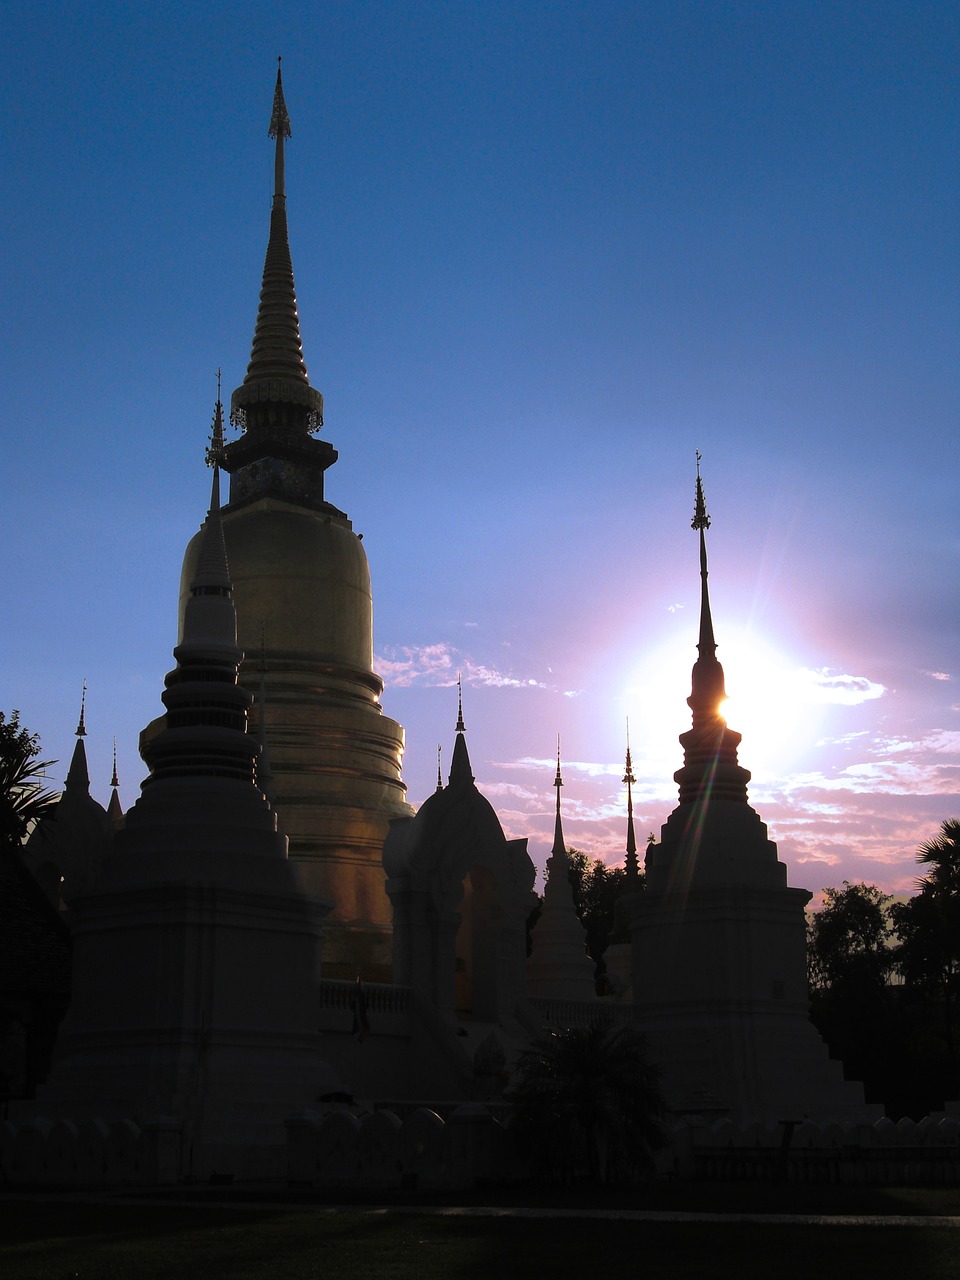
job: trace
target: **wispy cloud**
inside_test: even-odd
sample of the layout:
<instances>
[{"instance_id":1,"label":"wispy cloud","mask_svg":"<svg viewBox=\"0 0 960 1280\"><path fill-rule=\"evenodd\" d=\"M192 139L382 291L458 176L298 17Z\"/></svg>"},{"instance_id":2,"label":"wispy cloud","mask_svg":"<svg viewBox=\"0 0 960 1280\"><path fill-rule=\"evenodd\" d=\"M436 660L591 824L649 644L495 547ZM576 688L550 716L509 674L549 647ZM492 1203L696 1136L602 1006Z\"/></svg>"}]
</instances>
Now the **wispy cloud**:
<instances>
[{"instance_id":1,"label":"wispy cloud","mask_svg":"<svg viewBox=\"0 0 960 1280\"><path fill-rule=\"evenodd\" d=\"M567 774L578 773L587 777L608 777L612 775L619 775L622 771L622 765L608 763L573 761L562 760L562 773ZM533 770L544 773L549 771L552 775L556 768L556 757L540 758L527 756L510 761L491 761L492 766L504 770Z\"/></svg>"},{"instance_id":2,"label":"wispy cloud","mask_svg":"<svg viewBox=\"0 0 960 1280\"><path fill-rule=\"evenodd\" d=\"M826 668L813 669L801 668L799 675L807 687L808 695L811 701L840 705L855 705L882 697L886 691L884 686L866 677L841 674Z\"/></svg>"},{"instance_id":3,"label":"wispy cloud","mask_svg":"<svg viewBox=\"0 0 960 1280\"><path fill-rule=\"evenodd\" d=\"M952 680L952 676L947 672L923 670L921 673L937 681L947 682Z\"/></svg>"},{"instance_id":4,"label":"wispy cloud","mask_svg":"<svg viewBox=\"0 0 960 1280\"><path fill-rule=\"evenodd\" d=\"M475 662L460 650L445 643L423 646L390 646L375 658L375 667L386 683L399 687L418 685L445 687L455 684L459 673L465 685L513 688L550 688L546 683L533 677L521 678L488 665Z\"/></svg>"}]
</instances>

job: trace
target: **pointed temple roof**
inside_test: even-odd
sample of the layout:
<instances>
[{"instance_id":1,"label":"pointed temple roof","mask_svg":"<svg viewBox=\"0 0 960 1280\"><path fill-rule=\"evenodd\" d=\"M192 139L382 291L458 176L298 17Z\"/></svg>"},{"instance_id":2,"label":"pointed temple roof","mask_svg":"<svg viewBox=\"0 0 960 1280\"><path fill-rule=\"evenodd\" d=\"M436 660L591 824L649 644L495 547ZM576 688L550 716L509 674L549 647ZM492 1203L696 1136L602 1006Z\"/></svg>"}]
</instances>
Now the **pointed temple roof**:
<instances>
[{"instance_id":1,"label":"pointed temple roof","mask_svg":"<svg viewBox=\"0 0 960 1280\"><path fill-rule=\"evenodd\" d=\"M695 509L691 527L699 533L700 551L701 607L697 659L692 668L690 697L686 700L692 712L692 728L678 739L684 748L684 766L674 776L680 787L680 804L693 801L702 796L747 803L746 785L751 773L739 766L736 754L742 735L727 727L722 708L726 697L723 668L717 658L708 587L707 555L705 533L711 522L706 510L698 453Z\"/></svg>"},{"instance_id":2,"label":"pointed temple roof","mask_svg":"<svg viewBox=\"0 0 960 1280\"><path fill-rule=\"evenodd\" d=\"M80 716L76 731L77 740L63 790L49 814L32 832L26 846L27 862L42 884L49 900L56 906L61 899L69 904L74 895L92 887L114 828L110 815L90 793L90 780L84 740L86 735L85 716L86 681L83 681Z\"/></svg>"},{"instance_id":3,"label":"pointed temple roof","mask_svg":"<svg viewBox=\"0 0 960 1280\"><path fill-rule=\"evenodd\" d=\"M577 915L569 874L570 866L562 830L561 797L562 777L558 736L557 767L553 785L556 789L555 833L552 851L546 865L546 876L542 909L532 932L532 950L527 967L528 994L537 997L591 1000L595 997L594 963L586 949L586 933Z\"/></svg>"},{"instance_id":4,"label":"pointed temple roof","mask_svg":"<svg viewBox=\"0 0 960 1280\"><path fill-rule=\"evenodd\" d=\"M107 809L107 814L115 828L119 829L122 825L123 817L123 811L118 792L119 782L117 767L117 740L114 736L113 745L113 767L110 785L111 789L111 795Z\"/></svg>"},{"instance_id":5,"label":"pointed temple roof","mask_svg":"<svg viewBox=\"0 0 960 1280\"><path fill-rule=\"evenodd\" d=\"M71 762L65 781L65 791L71 791L76 793L89 794L89 772L83 739L86 735L85 718L85 698L87 686L84 679L82 689L80 715L75 733L77 738Z\"/></svg>"},{"instance_id":6,"label":"pointed temple roof","mask_svg":"<svg viewBox=\"0 0 960 1280\"><path fill-rule=\"evenodd\" d=\"M426 875L437 894L453 893L454 899L449 905L454 909L460 899L462 875L474 865L497 866L518 884L528 875L531 887L535 869L526 854L526 839L507 840L493 806L479 791L473 774L466 743L462 698L462 681L458 675L458 711L455 742L447 787L441 785L438 747L438 787L419 808L415 817L394 824L384 846L383 861L389 877ZM456 868L453 877L437 872L441 868Z\"/></svg>"}]
</instances>

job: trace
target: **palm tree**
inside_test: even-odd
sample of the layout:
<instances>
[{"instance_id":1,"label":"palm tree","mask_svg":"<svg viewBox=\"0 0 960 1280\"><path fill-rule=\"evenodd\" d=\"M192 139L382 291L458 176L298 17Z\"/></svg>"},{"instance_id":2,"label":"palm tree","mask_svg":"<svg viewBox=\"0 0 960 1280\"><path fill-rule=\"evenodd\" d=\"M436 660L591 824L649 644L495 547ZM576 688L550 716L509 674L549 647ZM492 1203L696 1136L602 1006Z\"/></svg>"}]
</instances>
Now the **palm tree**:
<instances>
[{"instance_id":1,"label":"palm tree","mask_svg":"<svg viewBox=\"0 0 960 1280\"><path fill-rule=\"evenodd\" d=\"M49 816L57 801L55 794L43 789L39 780L53 761L40 761L36 759L39 751L39 739L20 726L18 711L14 710L8 719L0 711L0 843L17 848L36 823Z\"/></svg>"},{"instance_id":2,"label":"palm tree","mask_svg":"<svg viewBox=\"0 0 960 1280\"><path fill-rule=\"evenodd\" d=\"M960 897L960 819L942 821L939 835L933 839L925 842L919 847L917 857L919 862L932 866L932 871L917 880L920 891L936 895L946 895Z\"/></svg>"},{"instance_id":3,"label":"palm tree","mask_svg":"<svg viewBox=\"0 0 960 1280\"><path fill-rule=\"evenodd\" d=\"M547 1033L518 1057L517 1082L510 1095L515 1107L516 1132L531 1146L539 1174L566 1184L583 1177L604 1183L635 1180L652 1170L654 1153L665 1146L664 1107L657 1069L649 1062L644 1035L634 1026L615 1027L601 1019L586 1028L570 1028Z\"/></svg>"},{"instance_id":4,"label":"palm tree","mask_svg":"<svg viewBox=\"0 0 960 1280\"><path fill-rule=\"evenodd\" d=\"M960 819L942 821L939 835L919 846L917 860L932 869L917 881L918 893L905 903L895 905L890 911L900 940L897 961L908 987L933 994L942 1004L945 1040L948 1054L955 1070L958 1063L956 1023L957 1005L960 1000Z\"/></svg>"}]
</instances>

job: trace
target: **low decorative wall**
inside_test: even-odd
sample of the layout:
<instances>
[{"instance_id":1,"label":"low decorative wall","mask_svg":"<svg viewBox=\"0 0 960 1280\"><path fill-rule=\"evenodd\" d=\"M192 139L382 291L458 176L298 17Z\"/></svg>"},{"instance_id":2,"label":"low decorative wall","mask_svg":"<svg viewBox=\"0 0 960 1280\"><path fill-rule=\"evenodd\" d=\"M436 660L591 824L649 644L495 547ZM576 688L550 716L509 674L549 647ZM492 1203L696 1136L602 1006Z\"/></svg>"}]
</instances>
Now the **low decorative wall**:
<instances>
[{"instance_id":1,"label":"low decorative wall","mask_svg":"<svg viewBox=\"0 0 960 1280\"><path fill-rule=\"evenodd\" d=\"M895 1123L886 1117L873 1124L835 1124L817 1125L807 1122L783 1122L779 1125L735 1127L731 1121L721 1119L712 1124L682 1123L674 1131L673 1153L674 1171L682 1177L723 1181L785 1181L795 1183L832 1183L874 1185L960 1185L960 1118L952 1116L928 1116L917 1123L906 1117Z\"/></svg>"},{"instance_id":2,"label":"low decorative wall","mask_svg":"<svg viewBox=\"0 0 960 1280\"><path fill-rule=\"evenodd\" d=\"M142 1184L153 1185L176 1182L179 1176L181 1126L174 1120L160 1120L140 1126L130 1119L108 1123L97 1119L77 1125L65 1120L52 1121L38 1118L21 1124L0 1120L0 1183L92 1186L114 1184Z\"/></svg>"},{"instance_id":3,"label":"low decorative wall","mask_svg":"<svg viewBox=\"0 0 960 1280\"><path fill-rule=\"evenodd\" d=\"M889 1185L960 1185L960 1117L951 1115L859 1125L792 1123L738 1127L726 1119L707 1124L687 1120L674 1127L671 1146L660 1165L665 1173L702 1180ZM455 1189L519 1180L528 1172L511 1138L509 1123L480 1103L468 1103L450 1108L445 1118L424 1105L402 1115L386 1108L357 1114L351 1107L333 1105L323 1111L302 1113L287 1120L288 1182L318 1188L380 1188ZM181 1130L174 1120L71 1123L36 1119L20 1124L0 1120L0 1185L153 1185L174 1183L179 1179Z\"/></svg>"},{"instance_id":4,"label":"low decorative wall","mask_svg":"<svg viewBox=\"0 0 960 1280\"><path fill-rule=\"evenodd\" d=\"M516 1179L523 1174L506 1127L482 1104L463 1104L453 1109L445 1119L427 1107L416 1108L402 1119L392 1110L377 1110L358 1117L345 1108L320 1115L307 1113L288 1121L288 1180L293 1184L340 1188L415 1188L422 1189L461 1188Z\"/></svg>"}]
</instances>

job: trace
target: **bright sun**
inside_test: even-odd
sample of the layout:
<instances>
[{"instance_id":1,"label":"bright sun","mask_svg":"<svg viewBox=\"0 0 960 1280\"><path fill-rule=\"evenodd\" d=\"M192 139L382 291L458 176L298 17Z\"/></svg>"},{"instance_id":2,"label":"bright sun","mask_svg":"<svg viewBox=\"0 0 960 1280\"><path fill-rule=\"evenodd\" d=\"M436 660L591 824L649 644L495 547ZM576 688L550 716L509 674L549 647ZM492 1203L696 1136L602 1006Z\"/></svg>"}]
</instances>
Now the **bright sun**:
<instances>
[{"instance_id":1,"label":"bright sun","mask_svg":"<svg viewBox=\"0 0 960 1280\"><path fill-rule=\"evenodd\" d=\"M728 725L742 735L741 763L758 777L769 776L797 765L817 740L824 707L810 683L810 673L790 657L752 632L724 626L717 655L724 667L727 698L723 709ZM677 736L691 727L691 714L685 700L690 692L690 672L697 653L687 636L683 645L667 640L659 649L646 655L642 667L635 670L626 695L632 738L650 768L666 768L671 774L682 762Z\"/></svg>"}]
</instances>

